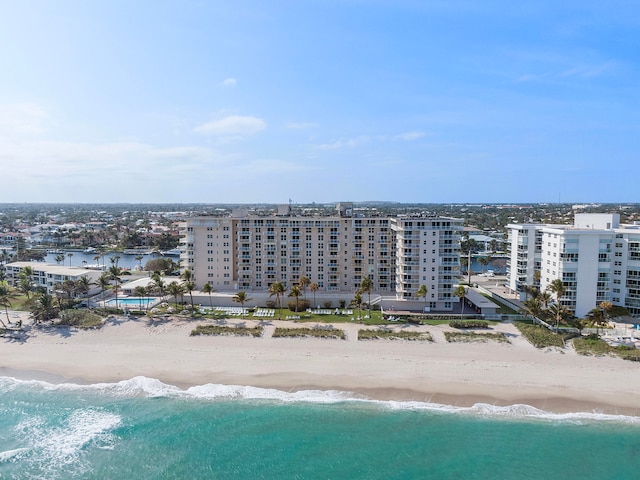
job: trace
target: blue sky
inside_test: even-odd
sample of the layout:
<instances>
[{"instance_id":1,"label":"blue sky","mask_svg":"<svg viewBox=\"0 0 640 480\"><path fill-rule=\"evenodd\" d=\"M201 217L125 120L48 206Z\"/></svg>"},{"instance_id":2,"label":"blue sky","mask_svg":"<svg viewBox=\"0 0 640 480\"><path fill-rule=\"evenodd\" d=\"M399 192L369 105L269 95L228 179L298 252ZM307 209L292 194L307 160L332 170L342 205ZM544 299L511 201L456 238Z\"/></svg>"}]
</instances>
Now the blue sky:
<instances>
[{"instance_id":1,"label":"blue sky","mask_svg":"<svg viewBox=\"0 0 640 480\"><path fill-rule=\"evenodd\" d=\"M274 203L384 200L407 202L638 202L640 140L640 3L619 1L369 1L80 1L55 1L2 2L0 21L0 202L270 202Z\"/></svg>"}]
</instances>

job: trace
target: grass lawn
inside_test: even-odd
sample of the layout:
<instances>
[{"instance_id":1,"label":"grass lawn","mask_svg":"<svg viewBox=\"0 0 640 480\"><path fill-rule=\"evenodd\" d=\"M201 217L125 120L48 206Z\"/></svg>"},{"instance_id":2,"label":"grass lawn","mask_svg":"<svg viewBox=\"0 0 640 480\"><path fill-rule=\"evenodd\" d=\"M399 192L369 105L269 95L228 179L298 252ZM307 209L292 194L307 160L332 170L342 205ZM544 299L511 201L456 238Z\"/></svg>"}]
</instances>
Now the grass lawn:
<instances>
[{"instance_id":1,"label":"grass lawn","mask_svg":"<svg viewBox=\"0 0 640 480\"><path fill-rule=\"evenodd\" d=\"M283 308L281 317L283 321L289 321L297 323L306 323L310 322L317 323L355 323L367 325L385 325L394 323L382 319L382 313L379 311L372 311L369 320L363 317L369 313L365 310L362 311L362 316L361 320L351 320L352 318L357 319L358 314L356 310L353 311L353 315L337 315L333 314L323 315L316 315L305 312L294 312ZM277 308L273 317L266 318L266 320L276 320L280 319ZM294 320L286 320L286 316L298 316L301 318ZM260 320L261 317L254 317L249 314L246 318L253 320Z\"/></svg>"},{"instance_id":2,"label":"grass lawn","mask_svg":"<svg viewBox=\"0 0 640 480\"><path fill-rule=\"evenodd\" d=\"M27 295L19 295L16 297L10 299L11 304L8 308L11 310L24 311L29 311L29 303L33 297L33 293L28 300Z\"/></svg>"},{"instance_id":3,"label":"grass lawn","mask_svg":"<svg viewBox=\"0 0 640 480\"><path fill-rule=\"evenodd\" d=\"M505 304L501 302L497 299L487 294L483 293L482 294L483 296L500 307L497 311L496 313L501 314L519 314L519 312L512 309Z\"/></svg>"}]
</instances>

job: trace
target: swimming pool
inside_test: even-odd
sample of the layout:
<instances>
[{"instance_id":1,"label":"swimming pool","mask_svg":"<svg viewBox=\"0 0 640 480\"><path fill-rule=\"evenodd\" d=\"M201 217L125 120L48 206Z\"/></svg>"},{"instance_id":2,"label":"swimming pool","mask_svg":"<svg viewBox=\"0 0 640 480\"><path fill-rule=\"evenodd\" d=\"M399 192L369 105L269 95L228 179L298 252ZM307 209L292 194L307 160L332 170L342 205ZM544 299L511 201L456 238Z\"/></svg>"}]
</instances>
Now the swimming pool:
<instances>
[{"instance_id":1,"label":"swimming pool","mask_svg":"<svg viewBox=\"0 0 640 480\"><path fill-rule=\"evenodd\" d=\"M144 309L156 304L160 299L159 297L118 297L117 302L119 307L127 306L128 307L138 307L138 309L141 305ZM114 298L107 301L104 305L111 307L116 307L116 299Z\"/></svg>"}]
</instances>

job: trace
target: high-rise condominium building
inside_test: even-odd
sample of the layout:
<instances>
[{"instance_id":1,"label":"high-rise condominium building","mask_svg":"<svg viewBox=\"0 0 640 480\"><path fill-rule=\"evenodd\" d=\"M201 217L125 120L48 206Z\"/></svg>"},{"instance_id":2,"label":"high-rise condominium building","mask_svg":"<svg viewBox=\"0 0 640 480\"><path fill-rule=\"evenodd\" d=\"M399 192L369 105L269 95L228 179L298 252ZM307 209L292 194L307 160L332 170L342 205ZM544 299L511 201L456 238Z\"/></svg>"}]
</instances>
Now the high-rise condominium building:
<instances>
[{"instance_id":1,"label":"high-rise condominium building","mask_svg":"<svg viewBox=\"0 0 640 480\"><path fill-rule=\"evenodd\" d=\"M281 206L273 215L250 215L240 210L227 217L200 217L189 219L182 224L182 264L194 274L199 289L207 282L217 291L267 291L273 282L280 281L289 287L298 283L303 276L317 284L319 293L352 293L359 288L364 278L371 278L374 291L381 295L395 295L397 299L416 300L415 293L423 283L428 289L428 301L432 309L451 310L451 295L453 288L453 279L459 274L459 249L462 220L424 216L388 217L354 215L352 205L341 203L335 216L295 216L288 206Z\"/></svg>"},{"instance_id":2,"label":"high-rise condominium building","mask_svg":"<svg viewBox=\"0 0 640 480\"><path fill-rule=\"evenodd\" d=\"M561 279L566 291L560 303L581 318L604 301L627 308L632 315L640 315L640 225L621 225L619 214L576 214L574 225L508 224L510 255L508 267L509 288L524 295L524 285L537 286L544 291L554 279Z\"/></svg>"}]
</instances>

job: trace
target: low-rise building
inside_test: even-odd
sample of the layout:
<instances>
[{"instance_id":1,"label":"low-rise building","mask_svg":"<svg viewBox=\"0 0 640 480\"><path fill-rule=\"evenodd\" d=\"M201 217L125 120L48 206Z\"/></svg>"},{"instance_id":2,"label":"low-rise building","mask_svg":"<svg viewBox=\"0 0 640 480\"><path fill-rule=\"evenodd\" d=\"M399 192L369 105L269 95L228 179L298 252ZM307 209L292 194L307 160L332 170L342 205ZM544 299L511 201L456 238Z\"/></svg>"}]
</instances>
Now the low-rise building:
<instances>
[{"instance_id":1,"label":"low-rise building","mask_svg":"<svg viewBox=\"0 0 640 480\"><path fill-rule=\"evenodd\" d=\"M30 278L34 288L44 288L48 293L52 293L55 289L57 284L61 284L67 280L76 281L85 275L93 284L99 278L102 272L83 268L61 266L48 264L40 262L13 262L5 265L5 274L7 282L13 286L17 286L19 281L20 274L27 266L31 271Z\"/></svg>"}]
</instances>

